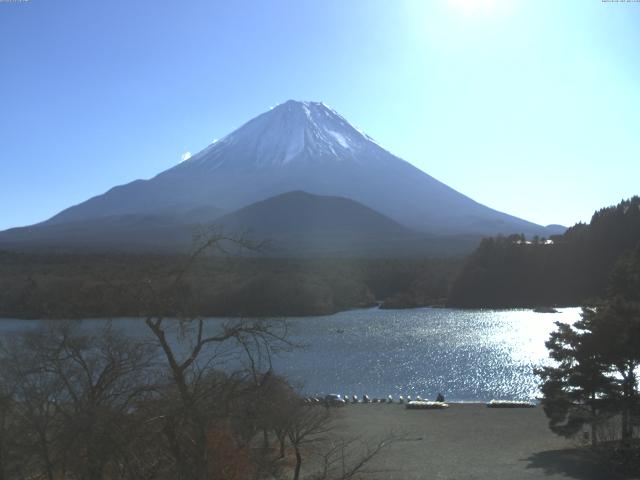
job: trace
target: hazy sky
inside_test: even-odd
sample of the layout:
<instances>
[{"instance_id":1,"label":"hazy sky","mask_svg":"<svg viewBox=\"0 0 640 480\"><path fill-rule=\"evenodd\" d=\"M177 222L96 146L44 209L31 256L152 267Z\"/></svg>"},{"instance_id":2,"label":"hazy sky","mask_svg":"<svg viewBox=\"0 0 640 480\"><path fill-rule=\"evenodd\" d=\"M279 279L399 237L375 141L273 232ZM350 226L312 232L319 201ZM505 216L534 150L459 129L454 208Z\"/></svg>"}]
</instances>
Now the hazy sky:
<instances>
[{"instance_id":1,"label":"hazy sky","mask_svg":"<svg viewBox=\"0 0 640 480\"><path fill-rule=\"evenodd\" d=\"M594 210L640 192L640 3L593 0L434 0L396 1L356 0L310 1L108 0L102 1L20 0L0 3L0 229L42 221L62 209L131 180L150 177L180 161L186 151L194 153L271 106L289 99L324 101L395 154L483 204L542 224L587 221Z\"/></svg>"}]
</instances>

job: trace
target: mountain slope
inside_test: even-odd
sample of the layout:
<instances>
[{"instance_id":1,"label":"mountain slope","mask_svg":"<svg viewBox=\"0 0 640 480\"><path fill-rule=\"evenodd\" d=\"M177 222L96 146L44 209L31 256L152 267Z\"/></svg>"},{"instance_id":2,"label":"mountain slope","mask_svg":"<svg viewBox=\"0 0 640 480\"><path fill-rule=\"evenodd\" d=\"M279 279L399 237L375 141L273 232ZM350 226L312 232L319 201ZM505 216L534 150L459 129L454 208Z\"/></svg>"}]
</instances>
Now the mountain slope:
<instances>
[{"instance_id":1,"label":"mountain slope","mask_svg":"<svg viewBox=\"0 0 640 480\"><path fill-rule=\"evenodd\" d=\"M413 231L369 208L352 200L341 197L319 196L300 191L282 194L260 201L217 219L216 224L226 232L237 234L245 233L251 238L268 241L267 252L274 255L377 255L390 256L401 250L400 256L405 256L408 249L412 254L420 253L424 254L431 246L425 235Z\"/></svg>"},{"instance_id":2,"label":"mountain slope","mask_svg":"<svg viewBox=\"0 0 640 480\"><path fill-rule=\"evenodd\" d=\"M45 249L66 251L71 250L96 251L105 250L132 251L168 251L186 248L191 242L196 223L189 221L183 221L173 216L145 214L122 214L94 218L80 219L62 223L44 223L29 227L15 228L0 232L0 249L23 250Z\"/></svg>"},{"instance_id":3,"label":"mountain slope","mask_svg":"<svg viewBox=\"0 0 640 480\"><path fill-rule=\"evenodd\" d=\"M257 236L307 235L311 236L329 234L354 237L381 236L404 236L416 234L409 229L369 208L351 200L341 197L318 196L299 191L295 191L276 196L253 204L230 214L220 217L216 222L227 230L247 230Z\"/></svg>"},{"instance_id":4,"label":"mountain slope","mask_svg":"<svg viewBox=\"0 0 640 480\"><path fill-rule=\"evenodd\" d=\"M285 192L300 190L319 195L341 196L352 199L412 229L439 234L469 234L480 235L502 233L548 234L544 227L488 208L454 190L385 150L367 136L349 124L344 118L322 103L288 101L257 117L189 159L149 180L139 180L120 186L60 213L45 223L56 224L122 214L144 214L163 215L169 212L185 212L208 205L231 211Z\"/></svg>"},{"instance_id":5,"label":"mountain slope","mask_svg":"<svg viewBox=\"0 0 640 480\"><path fill-rule=\"evenodd\" d=\"M435 236L414 231L355 201L340 197L319 196L298 191L283 194L255 203L223 216L216 216L217 211L205 208L193 209L183 216L140 214L125 214L60 223L50 223L0 232L0 249L76 251L153 251L158 252L187 251L191 248L194 234L210 228L234 236L240 236L258 242L267 242L261 254L269 256L309 256L394 257L462 255L470 252L480 241L479 236ZM205 214L216 215L204 219Z\"/></svg>"}]
</instances>

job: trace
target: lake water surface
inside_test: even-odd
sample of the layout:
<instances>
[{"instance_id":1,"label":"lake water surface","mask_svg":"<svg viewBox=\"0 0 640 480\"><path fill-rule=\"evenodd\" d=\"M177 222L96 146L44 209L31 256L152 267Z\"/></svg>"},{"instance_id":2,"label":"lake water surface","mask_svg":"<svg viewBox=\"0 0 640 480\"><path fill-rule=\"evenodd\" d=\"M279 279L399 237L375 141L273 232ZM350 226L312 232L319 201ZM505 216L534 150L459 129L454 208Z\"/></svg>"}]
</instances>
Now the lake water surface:
<instances>
[{"instance_id":1,"label":"lake water surface","mask_svg":"<svg viewBox=\"0 0 640 480\"><path fill-rule=\"evenodd\" d=\"M533 369L550 363L544 343L555 326L554 321L572 323L579 319L580 308L565 308L554 314L535 313L530 310L461 310L422 308L405 310L366 309L349 311L327 316L288 319L292 340L307 347L286 353L274 359L275 370L286 376L308 394L340 393L359 396L366 393L371 397L406 395L434 398L441 391L449 401L487 401L491 399L533 399L539 395ZM0 319L0 334L5 338L20 331L38 326L41 322ZM135 336L146 336L146 327L140 319L122 318L111 321L113 325ZM84 328L99 329L105 320L82 320ZM209 326L214 329L223 319L210 319Z\"/></svg>"}]
</instances>

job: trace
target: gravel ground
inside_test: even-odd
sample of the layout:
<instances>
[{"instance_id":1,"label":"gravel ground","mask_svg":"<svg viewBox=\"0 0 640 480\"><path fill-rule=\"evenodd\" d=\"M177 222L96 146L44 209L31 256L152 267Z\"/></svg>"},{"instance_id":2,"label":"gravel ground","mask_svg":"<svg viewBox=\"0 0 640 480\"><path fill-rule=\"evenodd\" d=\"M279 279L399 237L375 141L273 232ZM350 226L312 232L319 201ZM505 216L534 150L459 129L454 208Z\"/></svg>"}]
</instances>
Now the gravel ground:
<instances>
[{"instance_id":1,"label":"gravel ground","mask_svg":"<svg viewBox=\"0 0 640 480\"><path fill-rule=\"evenodd\" d=\"M366 405L349 405L339 409L334 435L344 438L358 436L373 442L392 431L403 434L408 440L393 444L381 453L371 465L371 469L378 472L365 477L369 479L407 479L495 480L540 479L551 480L562 479L613 480L629 477L616 476L603 461L586 449L581 449L576 442L555 435L548 428L546 418L541 408L523 409L491 409L481 404L453 404L447 410L406 410L402 405L370 404Z\"/></svg>"}]
</instances>

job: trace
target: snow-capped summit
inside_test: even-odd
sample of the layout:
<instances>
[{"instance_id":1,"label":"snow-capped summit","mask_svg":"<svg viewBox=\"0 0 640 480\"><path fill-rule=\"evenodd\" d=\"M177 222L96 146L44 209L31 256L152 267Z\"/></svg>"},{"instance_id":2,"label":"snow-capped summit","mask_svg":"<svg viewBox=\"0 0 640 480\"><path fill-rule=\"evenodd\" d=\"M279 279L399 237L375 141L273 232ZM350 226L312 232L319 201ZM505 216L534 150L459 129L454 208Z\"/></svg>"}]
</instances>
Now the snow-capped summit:
<instances>
[{"instance_id":1,"label":"snow-capped summit","mask_svg":"<svg viewBox=\"0 0 640 480\"><path fill-rule=\"evenodd\" d=\"M323 103L294 101L290 100L266 111L188 159L148 180L138 180L112 189L83 203L67 209L46 222L52 224L93 219L117 215L141 214L189 216L193 212L229 212L286 192L301 191L316 195L345 197L360 203L412 229L436 234L477 234L518 233L547 235L543 227L486 207L456 191L384 149Z\"/></svg>"},{"instance_id":2,"label":"snow-capped summit","mask_svg":"<svg viewBox=\"0 0 640 480\"><path fill-rule=\"evenodd\" d=\"M217 169L226 163L228 167L256 166L263 167L284 166L291 162L363 161L363 154L375 154L375 150L380 148L372 139L354 127L334 110L321 102L312 102L289 100L256 117L191 158L180 168L189 168L195 165L200 165L210 170Z\"/></svg>"}]
</instances>

